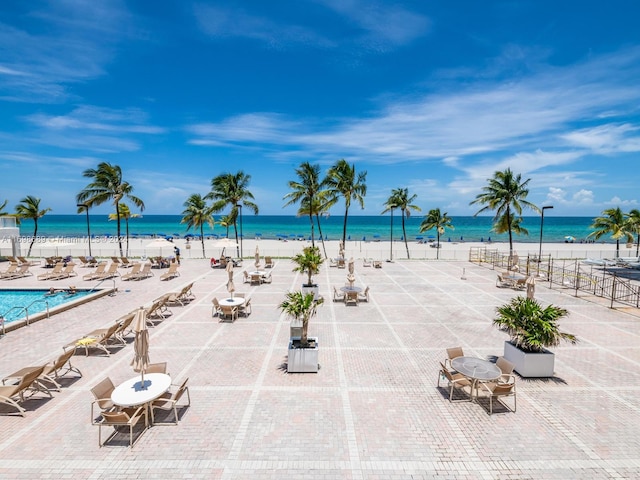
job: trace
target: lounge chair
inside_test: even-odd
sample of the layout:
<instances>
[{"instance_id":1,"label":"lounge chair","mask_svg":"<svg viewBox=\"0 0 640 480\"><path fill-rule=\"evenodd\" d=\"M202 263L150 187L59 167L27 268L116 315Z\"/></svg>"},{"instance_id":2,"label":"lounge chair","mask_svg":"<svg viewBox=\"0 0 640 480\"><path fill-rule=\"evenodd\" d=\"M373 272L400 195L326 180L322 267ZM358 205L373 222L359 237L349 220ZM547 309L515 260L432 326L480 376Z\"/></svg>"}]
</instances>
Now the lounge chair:
<instances>
[{"instance_id":1,"label":"lounge chair","mask_svg":"<svg viewBox=\"0 0 640 480\"><path fill-rule=\"evenodd\" d=\"M187 378L182 383L179 388L177 384L172 386L178 387L175 392L167 392L158 399L153 401L151 404L151 409L152 423L155 425L177 425L179 419L177 409L177 404L186 392L187 398L187 403L185 407L190 407L190 396L187 384L189 379ZM168 411L173 411L174 422L169 423L155 422L154 409L160 409Z\"/></svg>"},{"instance_id":2,"label":"lounge chair","mask_svg":"<svg viewBox=\"0 0 640 480\"><path fill-rule=\"evenodd\" d=\"M472 399L472 381L462 374L451 370L441 362L440 363L441 368L438 374L438 389L440 386L440 380L447 380L449 388L449 398L450 402L454 402L453 397L453 392L455 388L462 389L469 386L469 399Z\"/></svg>"},{"instance_id":3,"label":"lounge chair","mask_svg":"<svg viewBox=\"0 0 640 480\"><path fill-rule=\"evenodd\" d=\"M120 265L121 261L120 262L120 257L114 256L111 257L112 263L114 263Z\"/></svg>"},{"instance_id":4,"label":"lounge chair","mask_svg":"<svg viewBox=\"0 0 640 480\"><path fill-rule=\"evenodd\" d=\"M21 416L25 416L26 409L19 404L25 401L24 395L29 390L44 392L51 396L50 392L39 384L37 379L42 373L45 367L41 366L30 369L23 369L25 372L19 379L18 383L14 385L0 385L0 404L11 406L16 408ZM9 378L13 378L16 374L12 374Z\"/></svg>"},{"instance_id":5,"label":"lounge chair","mask_svg":"<svg viewBox=\"0 0 640 480\"><path fill-rule=\"evenodd\" d=\"M105 273L107 262L101 262L94 271L84 275L82 279L86 281L98 279L99 277Z\"/></svg>"},{"instance_id":6,"label":"lounge chair","mask_svg":"<svg viewBox=\"0 0 640 480\"><path fill-rule=\"evenodd\" d=\"M179 292L175 292L168 294L167 300L167 304L175 305L176 304L183 306L191 301L195 299L195 295L192 293L191 289L194 283L193 281L187 285Z\"/></svg>"},{"instance_id":7,"label":"lounge chair","mask_svg":"<svg viewBox=\"0 0 640 480\"><path fill-rule=\"evenodd\" d=\"M168 271L160 276L160 280L169 280L179 276L180 274L178 271L178 266L180 266L176 263L171 263Z\"/></svg>"},{"instance_id":8,"label":"lounge chair","mask_svg":"<svg viewBox=\"0 0 640 480\"><path fill-rule=\"evenodd\" d=\"M154 276L154 273L151 271L152 265L151 263L144 263L141 270L136 276L136 280L141 280Z\"/></svg>"},{"instance_id":9,"label":"lounge chair","mask_svg":"<svg viewBox=\"0 0 640 480\"><path fill-rule=\"evenodd\" d=\"M44 267L47 268L54 268L56 264L57 262L58 264L58 258L56 257L46 257Z\"/></svg>"},{"instance_id":10,"label":"lounge chair","mask_svg":"<svg viewBox=\"0 0 640 480\"><path fill-rule=\"evenodd\" d=\"M78 257L81 263L81 267L94 267L98 265L98 261L92 257L88 258L84 256L80 256Z\"/></svg>"},{"instance_id":11,"label":"lounge chair","mask_svg":"<svg viewBox=\"0 0 640 480\"><path fill-rule=\"evenodd\" d=\"M43 372L38 378L54 385L54 389L59 390L62 386L56 381L68 373L73 372L82 378L82 374L78 368L72 365L71 358L74 355L75 351L71 349L62 354L49 364L45 365Z\"/></svg>"},{"instance_id":12,"label":"lounge chair","mask_svg":"<svg viewBox=\"0 0 640 480\"><path fill-rule=\"evenodd\" d=\"M113 278L117 276L120 276L120 274L117 269L118 269L118 263L112 263L109 267L109 269L98 275L96 279L102 280L107 279Z\"/></svg>"},{"instance_id":13,"label":"lounge chair","mask_svg":"<svg viewBox=\"0 0 640 480\"><path fill-rule=\"evenodd\" d=\"M129 446L133 447L134 443L133 436L133 428L137 425L141 418L145 417L145 428L138 438L139 439L146 429L147 417L148 411L146 406L141 406L137 408L127 408L117 411L106 411L102 413L102 419L97 422L99 429L99 446L102 447L103 445L101 438L101 428L104 426L113 426L116 430L103 442L106 443L114 437L118 432L118 427L129 427Z\"/></svg>"},{"instance_id":14,"label":"lounge chair","mask_svg":"<svg viewBox=\"0 0 640 480\"><path fill-rule=\"evenodd\" d=\"M17 259L20 265L37 266L39 266L41 262L37 260L30 261L23 256L18 256Z\"/></svg>"},{"instance_id":15,"label":"lounge chair","mask_svg":"<svg viewBox=\"0 0 640 480\"><path fill-rule=\"evenodd\" d=\"M7 256L6 259L12 264L18 264L20 263L17 257L11 256Z\"/></svg>"},{"instance_id":16,"label":"lounge chair","mask_svg":"<svg viewBox=\"0 0 640 480\"><path fill-rule=\"evenodd\" d=\"M168 295L165 295L155 300L154 300L153 304L146 310L147 320L150 325L155 325L151 320L155 318L163 320L172 313L168 307L167 304Z\"/></svg>"},{"instance_id":17,"label":"lounge chair","mask_svg":"<svg viewBox=\"0 0 640 480\"><path fill-rule=\"evenodd\" d=\"M75 272L75 263L69 262L58 275L52 272L48 279L51 280L58 280L72 277L77 276L77 272Z\"/></svg>"},{"instance_id":18,"label":"lounge chair","mask_svg":"<svg viewBox=\"0 0 640 480\"><path fill-rule=\"evenodd\" d=\"M269 256L265 256L265 268L272 268L274 267L274 263L272 257Z\"/></svg>"},{"instance_id":19,"label":"lounge chair","mask_svg":"<svg viewBox=\"0 0 640 480\"><path fill-rule=\"evenodd\" d=\"M124 257L120 257L120 267L125 268L129 268L135 265L135 262L131 262L128 258L123 256Z\"/></svg>"},{"instance_id":20,"label":"lounge chair","mask_svg":"<svg viewBox=\"0 0 640 480\"><path fill-rule=\"evenodd\" d=\"M90 389L90 390L94 397L94 399L91 404L91 424L97 424L98 415L93 411L96 406L100 409L100 416L104 412L110 411L116 408L115 405L111 399L111 395L115 389L115 386L109 377L106 377L96 385Z\"/></svg>"},{"instance_id":21,"label":"lounge chair","mask_svg":"<svg viewBox=\"0 0 640 480\"><path fill-rule=\"evenodd\" d=\"M73 341L63 347L65 351L69 348L73 348L74 352L78 348L85 348L85 355L88 356L89 348L96 348L101 350L110 356L109 346L113 346L111 343L114 339L119 342L119 340L114 337L115 333L119 326L119 323L115 323L106 329L97 329L80 338Z\"/></svg>"},{"instance_id":22,"label":"lounge chair","mask_svg":"<svg viewBox=\"0 0 640 480\"><path fill-rule=\"evenodd\" d=\"M333 300L334 302L339 301L344 301L345 299L345 293L340 291L334 286L333 287Z\"/></svg>"},{"instance_id":23,"label":"lounge chair","mask_svg":"<svg viewBox=\"0 0 640 480\"><path fill-rule=\"evenodd\" d=\"M360 301L364 301L368 302L370 301L369 292L370 288L368 285L363 292L358 292L358 300Z\"/></svg>"},{"instance_id":24,"label":"lounge chair","mask_svg":"<svg viewBox=\"0 0 640 480\"><path fill-rule=\"evenodd\" d=\"M32 276L34 274L29 270L31 265L27 264L23 264L19 266L18 270L11 275L7 276L3 276L2 279L9 280L11 280L28 276Z\"/></svg>"},{"instance_id":25,"label":"lounge chair","mask_svg":"<svg viewBox=\"0 0 640 480\"><path fill-rule=\"evenodd\" d=\"M52 271L41 274L37 276L38 281L39 280L48 280L52 279L56 277L62 273L65 267L63 262L58 262L55 266Z\"/></svg>"},{"instance_id":26,"label":"lounge chair","mask_svg":"<svg viewBox=\"0 0 640 480\"><path fill-rule=\"evenodd\" d=\"M125 281L131 280L135 280L139 279L139 275L141 271L143 265L139 263L135 263L129 272L121 277L122 280Z\"/></svg>"},{"instance_id":27,"label":"lounge chair","mask_svg":"<svg viewBox=\"0 0 640 480\"><path fill-rule=\"evenodd\" d=\"M0 273L0 278L8 278L14 275L18 270L18 263L16 262L11 262L7 268L7 269L1 272Z\"/></svg>"},{"instance_id":28,"label":"lounge chair","mask_svg":"<svg viewBox=\"0 0 640 480\"><path fill-rule=\"evenodd\" d=\"M492 403L494 398L498 400L505 408L515 413L517 406L515 375L508 375L507 381L501 382L479 382L478 390L486 393L489 397L489 414L493 414L493 408ZM514 396L514 405L512 410L507 404L500 400L501 397L505 397L508 396Z\"/></svg>"},{"instance_id":29,"label":"lounge chair","mask_svg":"<svg viewBox=\"0 0 640 480\"><path fill-rule=\"evenodd\" d=\"M245 300L245 302L238 307L238 313L243 315L246 317L248 317L252 310L251 303L251 299L250 297Z\"/></svg>"}]
</instances>

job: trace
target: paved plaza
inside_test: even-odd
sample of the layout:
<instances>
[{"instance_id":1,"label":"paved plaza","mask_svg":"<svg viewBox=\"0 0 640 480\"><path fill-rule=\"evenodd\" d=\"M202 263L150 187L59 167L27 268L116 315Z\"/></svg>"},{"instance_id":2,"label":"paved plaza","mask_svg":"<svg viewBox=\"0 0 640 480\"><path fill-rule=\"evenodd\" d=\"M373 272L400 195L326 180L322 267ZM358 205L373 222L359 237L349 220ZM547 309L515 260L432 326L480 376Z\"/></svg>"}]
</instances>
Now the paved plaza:
<instances>
[{"instance_id":1,"label":"paved plaza","mask_svg":"<svg viewBox=\"0 0 640 480\"><path fill-rule=\"evenodd\" d=\"M226 298L226 271L211 269L207 260L185 259L178 278L161 282L158 275L139 282L116 281L118 292L0 337L0 373L3 377L23 367L45 363L62 353L62 346L96 328L107 326L124 314L194 280L195 300L183 307L171 307L173 315L150 329L150 361L166 363L175 384L188 377L191 406L181 410L179 426L152 426L128 449L125 434L99 449L97 427L90 424L91 387L108 375L116 385L134 376L132 334L126 347L112 350L112 355L76 353L72 361L83 373L82 378L69 377L51 399L36 395L25 402L26 417L0 414L0 479L157 479L176 478L229 479L601 479L640 479L640 318L635 311L612 310L588 297L577 298L570 292L537 284L536 298L569 309L570 315L560 323L563 330L579 336L579 344L556 347L556 374L552 379L518 380L516 414L498 406L490 417L487 401L449 403L447 389L437 387L438 369L447 347L462 346L466 354L493 360L502 354L506 335L491 325L495 309L520 292L496 287L496 271L463 261L395 261L375 270L356 263L356 285L370 286L371 302L352 306L332 302L332 287L344 285L347 271L325 266L316 278L326 301L310 324L310 335L320 337L320 371L316 374L286 374L289 322L276 307L286 291L299 288L304 278L293 272L290 260L276 260L272 283L254 286L242 283L242 269L253 270L253 260L235 270L236 291L252 296L253 313L232 323L221 323L211 315L212 298ZM93 283L80 280L38 281L35 277L3 282L1 287L93 287Z\"/></svg>"}]
</instances>

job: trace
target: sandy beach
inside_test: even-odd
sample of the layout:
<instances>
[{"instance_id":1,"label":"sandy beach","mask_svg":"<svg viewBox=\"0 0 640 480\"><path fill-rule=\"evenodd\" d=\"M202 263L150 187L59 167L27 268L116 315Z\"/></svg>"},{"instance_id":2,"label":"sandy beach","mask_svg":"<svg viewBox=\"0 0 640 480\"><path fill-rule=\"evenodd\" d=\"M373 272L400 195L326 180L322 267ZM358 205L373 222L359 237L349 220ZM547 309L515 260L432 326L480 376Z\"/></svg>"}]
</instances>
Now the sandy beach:
<instances>
[{"instance_id":1,"label":"sandy beach","mask_svg":"<svg viewBox=\"0 0 640 480\"><path fill-rule=\"evenodd\" d=\"M441 260L467 260L471 249L484 248L508 253L509 245L504 242L442 242L440 249L432 248L433 243L418 243L414 241L408 243L411 259L435 260L438 255ZM557 258L615 258L615 243L542 243L542 254ZM386 260L393 254L393 259L407 259L407 254L404 242L394 240L392 253L390 241L347 241L345 248L347 258ZM289 258L298 253L305 246L310 245L311 241L260 239L252 238L242 240L242 255L245 259L254 257L256 246L262 256L266 255L276 258ZM88 255L89 247L86 237L39 238L32 247L31 256L41 258L49 256L69 256ZM183 238L175 238L172 243L180 249L182 258L219 258L224 249L225 255L238 256L238 247L222 247L219 240L206 238L204 256L201 241L188 241ZM141 258L153 256L173 256L173 245L163 247L151 246L154 238L129 239L129 256L133 258ZM117 239L112 238L91 238L91 252L94 257L120 256ZM538 255L539 243L514 242L514 249L519 256ZM336 257L338 253L338 240L324 241L327 257ZM11 255L11 244L7 239L0 241L0 255ZM630 249L623 243L620 249L620 256L636 256L635 244ZM29 244L26 238L20 244L21 254L27 254ZM322 249L324 244L315 242ZM123 240L123 250L127 243Z\"/></svg>"}]
</instances>

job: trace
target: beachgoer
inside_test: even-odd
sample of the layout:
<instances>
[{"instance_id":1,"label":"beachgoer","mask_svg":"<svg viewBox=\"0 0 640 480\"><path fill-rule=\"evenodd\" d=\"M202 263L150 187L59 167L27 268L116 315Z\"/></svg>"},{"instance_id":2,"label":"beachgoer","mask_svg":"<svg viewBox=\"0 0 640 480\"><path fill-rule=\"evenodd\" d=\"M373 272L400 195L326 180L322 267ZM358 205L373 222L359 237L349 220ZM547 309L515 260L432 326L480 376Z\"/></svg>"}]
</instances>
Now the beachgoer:
<instances>
[{"instance_id":1,"label":"beachgoer","mask_svg":"<svg viewBox=\"0 0 640 480\"><path fill-rule=\"evenodd\" d=\"M67 289L67 294L70 295L75 295L77 292L77 290L75 286L69 286L68 291Z\"/></svg>"},{"instance_id":2,"label":"beachgoer","mask_svg":"<svg viewBox=\"0 0 640 480\"><path fill-rule=\"evenodd\" d=\"M175 259L179 266L180 264L180 249L176 246L175 245L174 249Z\"/></svg>"}]
</instances>

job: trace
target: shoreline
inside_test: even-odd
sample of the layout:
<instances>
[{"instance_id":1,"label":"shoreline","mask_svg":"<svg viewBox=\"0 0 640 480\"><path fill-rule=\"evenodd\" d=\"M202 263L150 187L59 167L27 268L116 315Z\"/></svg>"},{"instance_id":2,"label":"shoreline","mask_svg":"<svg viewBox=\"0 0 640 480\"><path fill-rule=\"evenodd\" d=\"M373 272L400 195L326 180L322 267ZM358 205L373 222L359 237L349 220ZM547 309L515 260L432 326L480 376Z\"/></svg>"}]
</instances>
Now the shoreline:
<instances>
[{"instance_id":1,"label":"shoreline","mask_svg":"<svg viewBox=\"0 0 640 480\"><path fill-rule=\"evenodd\" d=\"M205 239L205 256L202 252L202 244L200 240L187 241L183 238L176 238L162 247L149 245L157 239L149 238L130 238L128 256L132 258L144 258L152 256L173 256L173 246L177 246L181 251L181 258L219 258L224 248L225 255L237 257L240 246L222 246L228 241L219 239ZM441 260L466 260L472 248L482 248L504 252L508 252L509 248L508 242L441 242L441 248L433 248L434 243L420 243L412 241L408 243L411 259L434 259L438 256ZM576 243L542 242L542 256L550 255L554 258L615 258L615 243ZM388 260L392 254L394 260L407 260L407 255L404 242L399 240L393 241L393 253L390 240L363 241L353 240L345 242L346 258L354 257L355 259L372 258L376 260ZM287 258L299 253L304 246L310 246L311 242L307 240L280 240L260 238L242 239L242 257L246 259L254 257L257 245L261 257L270 256L277 258ZM33 243L31 258L44 258L50 256L72 256L89 255L89 244L87 236L71 237L44 238ZM120 256L118 238L110 237L91 237L91 254L95 257L103 257ZM519 256L538 255L540 244L531 242L513 242L514 250ZM328 257L337 257L339 240L326 240L324 246ZM0 240L0 256L13 255L11 241L6 238ZM627 244L620 244L620 256L636 256L636 244L627 249ZM18 241L19 255L26 255L30 241ZM324 255L322 242L315 242ZM122 240L122 247L126 251L126 240Z\"/></svg>"}]
</instances>

